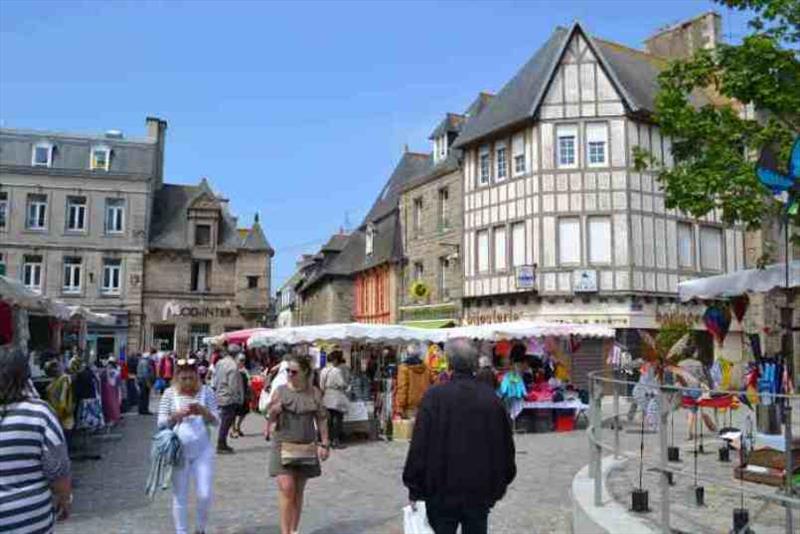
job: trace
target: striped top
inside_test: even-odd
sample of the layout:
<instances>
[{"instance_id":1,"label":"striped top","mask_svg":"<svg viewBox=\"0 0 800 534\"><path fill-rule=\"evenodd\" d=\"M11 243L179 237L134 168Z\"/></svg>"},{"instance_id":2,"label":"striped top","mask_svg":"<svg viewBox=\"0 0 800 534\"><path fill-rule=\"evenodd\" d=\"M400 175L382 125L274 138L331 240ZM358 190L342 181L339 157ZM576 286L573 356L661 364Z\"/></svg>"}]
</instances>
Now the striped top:
<instances>
[{"instance_id":1,"label":"striped top","mask_svg":"<svg viewBox=\"0 0 800 534\"><path fill-rule=\"evenodd\" d=\"M176 388L172 387L167 388L161 398L159 408L157 423L158 428L170 428L170 423L169 418L177 411L179 406L184 406L193 401L198 403L206 407L217 422L218 420L218 409L216 397L212 389L202 384L201 387L193 398L187 395L177 393Z\"/></svg>"},{"instance_id":2,"label":"striped top","mask_svg":"<svg viewBox=\"0 0 800 534\"><path fill-rule=\"evenodd\" d=\"M51 481L69 475L70 469L65 438L57 418L45 402L37 399L30 399L10 404L0 409L0 494L0 532L18 534L51 533L55 521L50 486Z\"/></svg>"}]
</instances>

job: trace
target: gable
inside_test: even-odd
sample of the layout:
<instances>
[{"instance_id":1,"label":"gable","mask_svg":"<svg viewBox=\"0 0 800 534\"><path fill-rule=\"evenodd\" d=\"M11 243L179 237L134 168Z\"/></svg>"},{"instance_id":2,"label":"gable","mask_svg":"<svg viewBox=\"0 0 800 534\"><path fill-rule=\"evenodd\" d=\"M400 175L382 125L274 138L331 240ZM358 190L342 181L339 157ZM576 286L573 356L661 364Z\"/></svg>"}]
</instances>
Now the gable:
<instances>
[{"instance_id":1,"label":"gable","mask_svg":"<svg viewBox=\"0 0 800 534\"><path fill-rule=\"evenodd\" d=\"M576 30L565 48L542 102L539 113L542 119L555 119L622 115L624 111L622 95L617 91L609 77L605 67L582 34Z\"/></svg>"},{"instance_id":2,"label":"gable","mask_svg":"<svg viewBox=\"0 0 800 534\"><path fill-rule=\"evenodd\" d=\"M210 210L217 211L221 209L221 205L218 199L214 195L207 192L203 192L194 199L191 202L188 207L189 210L208 211Z\"/></svg>"}]
</instances>

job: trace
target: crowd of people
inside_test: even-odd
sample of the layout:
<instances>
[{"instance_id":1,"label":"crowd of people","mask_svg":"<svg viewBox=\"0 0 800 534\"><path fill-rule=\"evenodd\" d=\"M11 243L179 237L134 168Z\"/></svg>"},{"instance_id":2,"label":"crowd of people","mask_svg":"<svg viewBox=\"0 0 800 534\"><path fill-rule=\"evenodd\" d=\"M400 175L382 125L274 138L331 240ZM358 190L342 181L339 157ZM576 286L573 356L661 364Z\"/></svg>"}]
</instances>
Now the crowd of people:
<instances>
[{"instance_id":1,"label":"crowd of people","mask_svg":"<svg viewBox=\"0 0 800 534\"><path fill-rule=\"evenodd\" d=\"M0 366L0 531L17 533L52 532L55 520L68 517L72 500L67 435L90 412L96 418L118 422L124 412L137 406L140 414L149 415L151 401L157 401L156 439L165 436L174 456L169 460L154 451L153 464L157 480L168 463L175 533L205 533L212 508L216 456L235 452L227 440L242 436L242 420L253 409L264 412L264 437L273 444L267 462L269 475L276 480L281 534L298 533L307 481L322 474L321 465L342 442L343 417L348 408L349 373L340 350L332 350L323 369L314 369L310 356L289 352L247 358L237 344L206 353L202 351L183 357L155 351L118 360L112 356L95 365L73 356L62 372L58 358L46 363L51 380L44 399L39 399L31 382L28 356L2 352ZM477 350L469 341L456 341L438 356L448 363L447 381L428 389L413 407L417 419L403 477L412 504L426 501L428 518L436 534L455 533L459 524L465 534L486 532L488 513L515 476L514 447L508 414L493 391L474 378L478 370ZM197 501L194 530L189 529L188 507L189 487L194 482ZM93 409L75 400L85 400L93 385ZM21 479L14 468L23 461L26 475ZM467 454L462 443L474 443Z\"/></svg>"}]
</instances>

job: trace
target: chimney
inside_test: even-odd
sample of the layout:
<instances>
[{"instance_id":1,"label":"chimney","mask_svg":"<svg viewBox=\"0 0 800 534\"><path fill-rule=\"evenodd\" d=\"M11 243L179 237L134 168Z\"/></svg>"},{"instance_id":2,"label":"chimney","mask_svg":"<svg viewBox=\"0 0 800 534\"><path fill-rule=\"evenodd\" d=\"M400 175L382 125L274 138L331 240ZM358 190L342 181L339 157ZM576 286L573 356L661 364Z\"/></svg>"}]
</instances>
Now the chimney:
<instances>
[{"instance_id":1,"label":"chimney","mask_svg":"<svg viewBox=\"0 0 800 534\"><path fill-rule=\"evenodd\" d=\"M714 12L708 12L689 20L675 24L659 31L644 41L646 52L669 59L685 59L690 57L697 51L701 49L714 49L721 40L721 16Z\"/></svg>"},{"instance_id":2,"label":"chimney","mask_svg":"<svg viewBox=\"0 0 800 534\"><path fill-rule=\"evenodd\" d=\"M167 121L156 117L147 117L146 122L148 137L156 142L156 157L154 163L154 167L155 189L160 188L163 183L164 151L165 145L165 138L167 126Z\"/></svg>"}]
</instances>

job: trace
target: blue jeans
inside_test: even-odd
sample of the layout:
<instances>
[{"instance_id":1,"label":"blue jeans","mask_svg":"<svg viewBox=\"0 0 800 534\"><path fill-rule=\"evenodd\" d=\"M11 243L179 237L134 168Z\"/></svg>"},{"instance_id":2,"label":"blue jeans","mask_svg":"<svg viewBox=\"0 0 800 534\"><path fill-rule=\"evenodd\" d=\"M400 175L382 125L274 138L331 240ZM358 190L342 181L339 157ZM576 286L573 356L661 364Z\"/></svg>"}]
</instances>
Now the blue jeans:
<instances>
[{"instance_id":1,"label":"blue jeans","mask_svg":"<svg viewBox=\"0 0 800 534\"><path fill-rule=\"evenodd\" d=\"M486 507L471 507L463 506L455 508L442 508L426 502L426 508L428 520L435 534L456 534L459 523L461 526L461 534L487 534L488 530L488 517L490 509Z\"/></svg>"}]
</instances>

